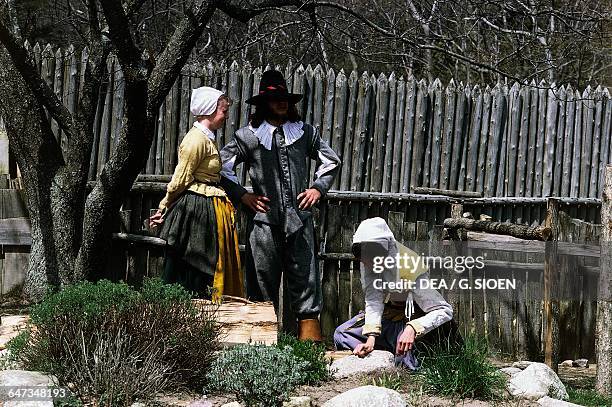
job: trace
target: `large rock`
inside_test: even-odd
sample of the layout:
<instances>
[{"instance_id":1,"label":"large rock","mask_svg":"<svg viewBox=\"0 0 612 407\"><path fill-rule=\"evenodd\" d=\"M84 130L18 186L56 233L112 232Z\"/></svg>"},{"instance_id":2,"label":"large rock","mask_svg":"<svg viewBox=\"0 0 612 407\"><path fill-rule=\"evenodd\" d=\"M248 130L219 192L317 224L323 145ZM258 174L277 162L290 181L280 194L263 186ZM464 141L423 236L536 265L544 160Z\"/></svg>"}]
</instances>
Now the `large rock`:
<instances>
[{"instance_id":1,"label":"large rock","mask_svg":"<svg viewBox=\"0 0 612 407\"><path fill-rule=\"evenodd\" d=\"M536 400L546 396L549 396L555 399L566 400L569 398L568 394L564 385L554 371L546 365L542 363L532 363L522 371L512 376L508 382L508 390L512 396Z\"/></svg>"},{"instance_id":2,"label":"large rock","mask_svg":"<svg viewBox=\"0 0 612 407\"><path fill-rule=\"evenodd\" d=\"M518 368L514 367L508 367L500 369L500 371L511 377L516 374L521 372L522 370Z\"/></svg>"},{"instance_id":3,"label":"large rock","mask_svg":"<svg viewBox=\"0 0 612 407\"><path fill-rule=\"evenodd\" d=\"M512 364L512 367L518 368L522 370L527 368L530 365L538 362L526 361L517 361Z\"/></svg>"},{"instance_id":4,"label":"large rock","mask_svg":"<svg viewBox=\"0 0 612 407\"><path fill-rule=\"evenodd\" d=\"M52 376L47 375L40 372L19 370L5 370L0 372L0 399L5 403L1 404L5 407L53 407L53 403L52 399L40 400L23 400L19 401L15 399L11 400L8 395L8 391L12 388L28 388L38 386L45 387L54 386L58 381Z\"/></svg>"},{"instance_id":5,"label":"large rock","mask_svg":"<svg viewBox=\"0 0 612 407\"><path fill-rule=\"evenodd\" d=\"M390 352L378 350L375 350L363 358L353 355L347 356L333 361L330 368L336 378L342 378L351 376L357 374L369 373L375 371L379 371L383 369L389 369L394 367L394 355Z\"/></svg>"},{"instance_id":6,"label":"large rock","mask_svg":"<svg viewBox=\"0 0 612 407\"><path fill-rule=\"evenodd\" d=\"M577 367L588 368L589 366L589 364L588 359L584 359L584 358L582 359L578 359L573 361L572 365L573 367Z\"/></svg>"},{"instance_id":7,"label":"large rock","mask_svg":"<svg viewBox=\"0 0 612 407\"><path fill-rule=\"evenodd\" d=\"M406 407L407 403L398 392L382 387L368 385L366 386L358 387L345 392L338 395L324 403L322 407L370 407L374 406L379 407Z\"/></svg>"},{"instance_id":8,"label":"large rock","mask_svg":"<svg viewBox=\"0 0 612 407\"><path fill-rule=\"evenodd\" d=\"M547 396L537 400L537 402L540 406L547 407L580 407L580 405L560 400L556 399Z\"/></svg>"}]
</instances>

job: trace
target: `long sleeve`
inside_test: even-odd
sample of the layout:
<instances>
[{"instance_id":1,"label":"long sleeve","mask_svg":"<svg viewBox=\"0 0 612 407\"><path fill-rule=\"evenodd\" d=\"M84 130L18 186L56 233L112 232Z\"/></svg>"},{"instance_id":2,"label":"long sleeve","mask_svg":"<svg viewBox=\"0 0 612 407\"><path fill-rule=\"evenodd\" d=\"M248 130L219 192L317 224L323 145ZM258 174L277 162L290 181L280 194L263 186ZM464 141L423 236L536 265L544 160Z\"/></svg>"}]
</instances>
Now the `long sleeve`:
<instances>
[{"instance_id":1,"label":"long sleeve","mask_svg":"<svg viewBox=\"0 0 612 407\"><path fill-rule=\"evenodd\" d=\"M245 161L246 156L243 150L239 145L235 137L234 139L224 146L220 153L220 157L222 161L221 178L220 182L232 202L235 204L239 203L241 198L247 191L240 183L236 174L235 169L237 165Z\"/></svg>"},{"instance_id":2,"label":"long sleeve","mask_svg":"<svg viewBox=\"0 0 612 407\"><path fill-rule=\"evenodd\" d=\"M186 189L187 189L194 180L194 173L206 153L206 149L205 144L193 142L191 138L185 137L179 148L178 158L178 162L171 180L167 186L167 191L165 196L159 204L159 209L165 211L180 195Z\"/></svg>"},{"instance_id":3,"label":"long sleeve","mask_svg":"<svg viewBox=\"0 0 612 407\"><path fill-rule=\"evenodd\" d=\"M338 172L341 161L339 157L326 141L322 140L316 130L313 130L313 140L310 151L310 156L313 160L317 160L318 164L315 174L315 179L311 187L317 189L323 196L328 192Z\"/></svg>"},{"instance_id":4,"label":"long sleeve","mask_svg":"<svg viewBox=\"0 0 612 407\"><path fill-rule=\"evenodd\" d=\"M453 319L453 310L450 304L448 304L437 290L429 288L418 288L418 279L417 286L413 291L413 299L426 314L423 316L410 321L409 323L415 330L417 338L426 334L436 328ZM429 272L419 277L419 279L425 279L429 278Z\"/></svg>"},{"instance_id":5,"label":"long sleeve","mask_svg":"<svg viewBox=\"0 0 612 407\"><path fill-rule=\"evenodd\" d=\"M365 296L365 320L362 333L365 335L378 335L381 333L382 323L382 317L384 309L385 292L381 289L376 289L374 286L374 280L381 277L370 272L366 272L363 263L361 263L361 280L363 289Z\"/></svg>"}]
</instances>

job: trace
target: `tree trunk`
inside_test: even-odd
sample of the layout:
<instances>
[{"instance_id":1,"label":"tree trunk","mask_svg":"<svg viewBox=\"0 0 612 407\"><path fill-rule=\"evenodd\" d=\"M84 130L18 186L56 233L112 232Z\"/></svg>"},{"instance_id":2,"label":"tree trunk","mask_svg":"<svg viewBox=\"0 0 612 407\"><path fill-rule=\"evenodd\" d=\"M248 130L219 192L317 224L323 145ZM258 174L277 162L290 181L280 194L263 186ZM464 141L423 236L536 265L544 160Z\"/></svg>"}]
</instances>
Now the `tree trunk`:
<instances>
[{"instance_id":1,"label":"tree trunk","mask_svg":"<svg viewBox=\"0 0 612 407\"><path fill-rule=\"evenodd\" d=\"M5 120L12 151L23 174L24 187L31 224L32 246L23 294L31 301L40 301L49 287L56 288L83 279L83 274L75 274L75 263L81 242L85 193L91 146L91 129L81 123L92 123L85 118L77 127L63 156L59 145L51 129L47 115L40 101L16 70L5 48L0 48L0 111ZM81 114L89 110L91 103L87 100ZM91 80L91 86L96 86L97 81Z\"/></svg>"},{"instance_id":2,"label":"tree trunk","mask_svg":"<svg viewBox=\"0 0 612 407\"><path fill-rule=\"evenodd\" d=\"M0 111L4 119L11 148L22 171L32 230L32 245L30 259L24 287L24 294L31 300L40 300L49 286L60 286L53 225L54 221L52 197L50 193L54 177L62 163L61 153L53 135L44 110L14 67L5 49L0 47ZM30 137L21 137L26 133Z\"/></svg>"},{"instance_id":3,"label":"tree trunk","mask_svg":"<svg viewBox=\"0 0 612 407\"><path fill-rule=\"evenodd\" d=\"M601 240L600 277L599 282L599 290L597 302L596 349L597 364L596 383L596 390L605 395L612 395L612 252L611 248L612 240L612 165L607 165L605 169L605 180L602 201L601 218L603 226Z\"/></svg>"},{"instance_id":4,"label":"tree trunk","mask_svg":"<svg viewBox=\"0 0 612 407\"><path fill-rule=\"evenodd\" d=\"M83 239L77 259L75 273L84 275L90 279L95 280L104 276L107 259L107 255L111 242L112 232L117 229L119 211L123 197L129 193L132 185L140 172L146 164L149 147L152 142L156 121L153 113L154 109L148 109L147 104L141 102L147 99L146 79L132 82L126 81L125 96L126 113L121 132L112 155L105 165L96 184L86 200L83 227Z\"/></svg>"}]
</instances>

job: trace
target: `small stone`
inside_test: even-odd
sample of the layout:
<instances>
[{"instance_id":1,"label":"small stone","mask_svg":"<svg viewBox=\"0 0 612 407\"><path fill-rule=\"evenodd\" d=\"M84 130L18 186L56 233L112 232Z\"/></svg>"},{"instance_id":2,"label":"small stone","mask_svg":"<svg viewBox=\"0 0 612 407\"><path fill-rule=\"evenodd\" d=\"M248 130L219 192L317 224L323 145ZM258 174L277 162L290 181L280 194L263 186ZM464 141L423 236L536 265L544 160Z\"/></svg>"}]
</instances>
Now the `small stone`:
<instances>
[{"instance_id":1,"label":"small stone","mask_svg":"<svg viewBox=\"0 0 612 407\"><path fill-rule=\"evenodd\" d=\"M369 407L373 406L380 407L407 407L407 403L398 392L387 388L368 385L352 389L338 395L324 403L322 407Z\"/></svg>"},{"instance_id":2,"label":"small stone","mask_svg":"<svg viewBox=\"0 0 612 407\"><path fill-rule=\"evenodd\" d=\"M573 361L572 366L575 367L588 368L589 366L589 364L588 359L584 359L578 359Z\"/></svg>"},{"instance_id":3,"label":"small stone","mask_svg":"<svg viewBox=\"0 0 612 407\"><path fill-rule=\"evenodd\" d=\"M362 358L355 355L352 355L339 359L333 361L330 368L336 378L342 378L352 376L358 374L363 374L386 369L390 369L394 367L394 355L390 352L378 350L374 350L369 354Z\"/></svg>"},{"instance_id":4,"label":"small stone","mask_svg":"<svg viewBox=\"0 0 612 407\"><path fill-rule=\"evenodd\" d=\"M500 369L500 371L511 377L515 374L520 373L522 370L518 368L514 367L508 367Z\"/></svg>"},{"instance_id":5,"label":"small stone","mask_svg":"<svg viewBox=\"0 0 612 407\"><path fill-rule=\"evenodd\" d=\"M564 366L571 367L573 366L573 361L571 360L566 360L562 362L558 365L560 366Z\"/></svg>"},{"instance_id":6,"label":"small stone","mask_svg":"<svg viewBox=\"0 0 612 407\"><path fill-rule=\"evenodd\" d=\"M189 407L213 407L212 403L205 398L191 402L188 406Z\"/></svg>"},{"instance_id":7,"label":"small stone","mask_svg":"<svg viewBox=\"0 0 612 407\"><path fill-rule=\"evenodd\" d=\"M533 362L522 371L512 376L507 384L508 390L512 396L528 399L537 400L543 397L548 396L556 399L567 400L569 396L564 385L554 371L546 365L542 363L537 363Z\"/></svg>"},{"instance_id":8,"label":"small stone","mask_svg":"<svg viewBox=\"0 0 612 407\"><path fill-rule=\"evenodd\" d=\"M290 400L283 403L283 407L311 407L312 403L312 401L311 397L307 396L301 396L297 397L290 397Z\"/></svg>"},{"instance_id":9,"label":"small stone","mask_svg":"<svg viewBox=\"0 0 612 407\"><path fill-rule=\"evenodd\" d=\"M517 361L512 364L512 367L518 368L522 370L523 370L529 366L531 364L535 363L537 362L527 361Z\"/></svg>"},{"instance_id":10,"label":"small stone","mask_svg":"<svg viewBox=\"0 0 612 407\"><path fill-rule=\"evenodd\" d=\"M137 402L133 403L130 407L146 407L145 403L141 402Z\"/></svg>"},{"instance_id":11,"label":"small stone","mask_svg":"<svg viewBox=\"0 0 612 407\"><path fill-rule=\"evenodd\" d=\"M549 407L580 407L580 405L560 400L552 398L548 396L547 396L537 400L537 402L540 406Z\"/></svg>"},{"instance_id":12,"label":"small stone","mask_svg":"<svg viewBox=\"0 0 612 407\"><path fill-rule=\"evenodd\" d=\"M220 407L242 407L242 406L239 402L235 401L233 402L224 404Z\"/></svg>"}]
</instances>

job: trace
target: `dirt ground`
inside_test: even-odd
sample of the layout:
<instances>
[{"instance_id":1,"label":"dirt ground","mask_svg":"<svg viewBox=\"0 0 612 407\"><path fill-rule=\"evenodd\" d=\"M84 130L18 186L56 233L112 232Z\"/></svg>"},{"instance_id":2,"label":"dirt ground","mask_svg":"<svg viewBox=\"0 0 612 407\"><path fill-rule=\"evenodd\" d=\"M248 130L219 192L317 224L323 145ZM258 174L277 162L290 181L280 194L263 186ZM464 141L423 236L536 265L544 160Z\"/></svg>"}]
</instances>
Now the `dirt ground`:
<instances>
[{"instance_id":1,"label":"dirt ground","mask_svg":"<svg viewBox=\"0 0 612 407\"><path fill-rule=\"evenodd\" d=\"M454 406L477 407L493 406L506 407L524 407L537 406L537 403L523 400L512 400L493 402L486 402L474 400L452 400L428 395L423 393L417 383L408 378L405 385L397 391L405 395L408 402L414 406L425 407L449 407ZM371 384L378 375L360 376L327 382L318 386L302 386L295 390L295 395L299 396L306 395L311 397L313 401L313 407L320 406L328 400L339 394L356 387ZM199 400L208 400L216 407L235 400L232 395L210 395L205 399L201 395L190 393L182 392L158 396L155 400L146 403L147 406L158 407L164 406L185 407ZM559 375L562 381L567 385L577 388L593 388L596 366L591 364L588 368L577 368L560 366ZM11 311L9 316L4 309L2 317L2 326L0 326L0 350L7 341L18 333L19 329L25 325L28 316ZM492 360L495 365L501 368L511 366L511 362ZM347 352L329 352L328 356L335 358L346 356Z\"/></svg>"},{"instance_id":2,"label":"dirt ground","mask_svg":"<svg viewBox=\"0 0 612 407\"><path fill-rule=\"evenodd\" d=\"M414 407L451 407L455 406L474 407L531 407L540 406L534 401L509 399L502 401L489 402L466 399L460 400L443 398L424 394L418 384L408 378L406 385L399 389L400 393L406 396L407 401ZM374 379L381 374L365 376L363 375L341 380L336 380L316 386L300 386L294 393L299 396L306 395L312 398L314 407L320 406L328 400L339 394L356 387L371 384ZM593 388L596 369L596 365L591 365L587 368L578 368L559 366L559 376L566 385L579 388ZM162 396L157 399L154 406L187 406L194 401L201 400L202 396L185 394L179 395L175 394L168 396ZM212 403L214 407L218 407L224 404L235 400L233 396L225 395L210 395L205 399ZM510 366L511 363L495 360L491 361L500 368ZM338 354L332 353L330 357L343 357L342 353Z\"/></svg>"},{"instance_id":3,"label":"dirt ground","mask_svg":"<svg viewBox=\"0 0 612 407\"><path fill-rule=\"evenodd\" d=\"M407 401L414 407L452 407L456 406L475 407L534 407L539 405L534 402L519 400L514 400L495 402L486 402L475 400L453 400L430 396L422 393L417 385L408 383L405 387L398 390L401 394L406 396ZM328 400L339 394L356 387L371 384L375 376L358 376L348 379L336 380L317 386L302 386L295 390L295 395L306 395L311 397L313 402L313 407L317 407L321 406ZM152 406L176 406L187 407L191 403L203 398L187 394L179 395L174 395L170 396L164 396L158 397ZM232 397L223 395L210 395L205 399L211 402L214 407L219 407L224 404L236 400Z\"/></svg>"}]
</instances>

